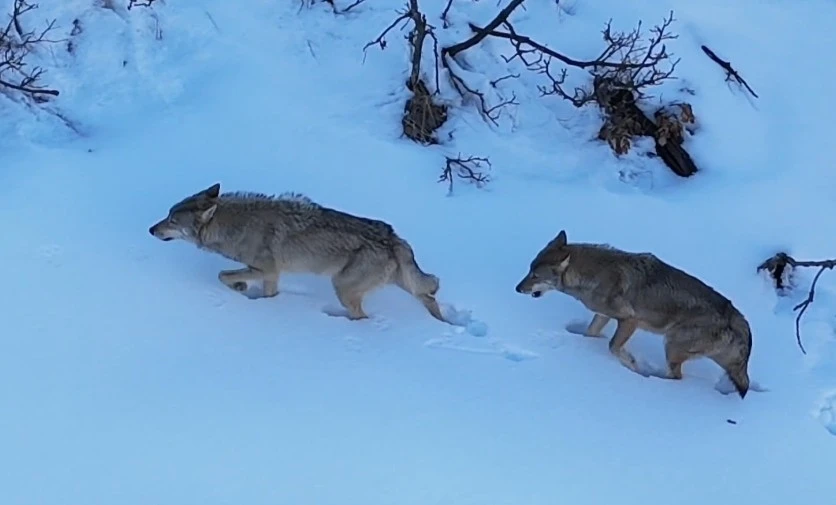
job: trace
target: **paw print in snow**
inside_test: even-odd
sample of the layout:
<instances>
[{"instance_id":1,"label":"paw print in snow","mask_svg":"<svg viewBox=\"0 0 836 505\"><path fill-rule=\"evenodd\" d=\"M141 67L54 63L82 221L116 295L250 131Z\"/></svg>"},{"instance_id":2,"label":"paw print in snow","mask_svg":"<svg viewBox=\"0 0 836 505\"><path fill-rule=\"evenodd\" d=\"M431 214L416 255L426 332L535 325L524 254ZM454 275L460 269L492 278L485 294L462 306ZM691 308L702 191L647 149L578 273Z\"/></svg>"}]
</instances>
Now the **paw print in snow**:
<instances>
[{"instance_id":1,"label":"paw print in snow","mask_svg":"<svg viewBox=\"0 0 836 505\"><path fill-rule=\"evenodd\" d=\"M819 421L828 432L836 437L836 392L832 392L824 397L818 408L817 417Z\"/></svg>"},{"instance_id":2,"label":"paw print in snow","mask_svg":"<svg viewBox=\"0 0 836 505\"><path fill-rule=\"evenodd\" d=\"M53 266L59 266L63 263L61 257L63 254L63 250L60 246L56 245L47 245L38 248L37 255L45 259L47 263Z\"/></svg>"}]
</instances>

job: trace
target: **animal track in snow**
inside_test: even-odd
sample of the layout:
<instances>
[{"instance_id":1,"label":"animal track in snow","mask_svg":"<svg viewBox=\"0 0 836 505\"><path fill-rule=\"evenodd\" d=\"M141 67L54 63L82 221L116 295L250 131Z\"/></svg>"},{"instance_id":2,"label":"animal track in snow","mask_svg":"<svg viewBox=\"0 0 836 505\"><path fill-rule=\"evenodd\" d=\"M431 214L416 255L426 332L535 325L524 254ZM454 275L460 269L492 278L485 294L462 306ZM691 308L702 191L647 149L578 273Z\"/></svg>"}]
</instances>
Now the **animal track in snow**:
<instances>
[{"instance_id":1,"label":"animal track in snow","mask_svg":"<svg viewBox=\"0 0 836 505\"><path fill-rule=\"evenodd\" d=\"M470 310L463 310L456 309L452 304L440 304L442 315L449 323L455 326L463 328L468 333L472 336L477 337L485 337L488 332L488 328L487 324L477 319L473 318Z\"/></svg>"},{"instance_id":2,"label":"animal track in snow","mask_svg":"<svg viewBox=\"0 0 836 505\"><path fill-rule=\"evenodd\" d=\"M38 256L42 257L49 264L56 267L61 265L62 261L61 257L64 252L62 247L57 245L46 245L38 248L36 252Z\"/></svg>"},{"instance_id":3,"label":"animal track in snow","mask_svg":"<svg viewBox=\"0 0 836 505\"><path fill-rule=\"evenodd\" d=\"M836 436L836 390L826 395L822 400L817 408L816 417L825 429L832 435Z\"/></svg>"},{"instance_id":4,"label":"animal track in snow","mask_svg":"<svg viewBox=\"0 0 836 505\"><path fill-rule=\"evenodd\" d=\"M215 308L220 309L224 307L228 302L229 297L228 288L225 287L221 288L211 288L207 290L207 297L209 298L210 302Z\"/></svg>"},{"instance_id":5,"label":"animal track in snow","mask_svg":"<svg viewBox=\"0 0 836 505\"><path fill-rule=\"evenodd\" d=\"M356 321L357 322L370 324L374 328L379 331L387 331L391 326L389 319L384 316L376 314L366 314L369 316L367 319ZM348 311L343 307L336 304L329 304L322 307L322 311L326 316L348 319Z\"/></svg>"},{"instance_id":6,"label":"animal track in snow","mask_svg":"<svg viewBox=\"0 0 836 505\"><path fill-rule=\"evenodd\" d=\"M714 386L714 389L724 395L737 394L737 391L733 384L726 373L722 372ZM768 392L769 389L750 378L749 393L754 392Z\"/></svg>"},{"instance_id":7,"label":"animal track in snow","mask_svg":"<svg viewBox=\"0 0 836 505\"><path fill-rule=\"evenodd\" d=\"M487 337L489 329L486 323L473 317L471 310L457 308L451 304L440 304L442 315L453 328L446 331L439 337L430 339L424 342L425 346L430 348L450 350L475 354L499 356L512 361L523 361L540 357L535 353L514 345L506 343L499 339Z\"/></svg>"},{"instance_id":8,"label":"animal track in snow","mask_svg":"<svg viewBox=\"0 0 836 505\"><path fill-rule=\"evenodd\" d=\"M343 337L343 342L346 350L354 352L361 352L364 347L364 342L361 338L351 335Z\"/></svg>"},{"instance_id":9,"label":"animal track in snow","mask_svg":"<svg viewBox=\"0 0 836 505\"><path fill-rule=\"evenodd\" d=\"M533 332L532 336L533 340L548 348L556 349L565 345L566 343L566 339L560 337L564 335L562 331L555 330L538 329Z\"/></svg>"},{"instance_id":10,"label":"animal track in snow","mask_svg":"<svg viewBox=\"0 0 836 505\"><path fill-rule=\"evenodd\" d=\"M484 342L487 345L471 345L467 343L458 342L453 335L447 333L439 337L430 339L424 342L425 346L430 348L437 349L449 350L474 354L500 356L511 361L519 362L540 357L535 353L514 345L508 344L497 339L479 339L480 343ZM466 331L461 328L457 328L459 336Z\"/></svg>"}]
</instances>

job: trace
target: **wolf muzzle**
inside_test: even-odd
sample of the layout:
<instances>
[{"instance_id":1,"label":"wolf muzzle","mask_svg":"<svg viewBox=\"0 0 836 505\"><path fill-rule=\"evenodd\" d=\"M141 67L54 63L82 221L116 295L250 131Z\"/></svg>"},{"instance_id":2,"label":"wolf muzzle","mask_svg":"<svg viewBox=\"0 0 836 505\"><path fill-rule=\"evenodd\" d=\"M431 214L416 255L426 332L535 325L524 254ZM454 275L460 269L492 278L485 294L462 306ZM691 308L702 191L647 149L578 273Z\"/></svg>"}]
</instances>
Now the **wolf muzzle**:
<instances>
[{"instance_id":1,"label":"wolf muzzle","mask_svg":"<svg viewBox=\"0 0 836 505\"><path fill-rule=\"evenodd\" d=\"M524 290L524 286L525 280L523 280L516 286L515 290L517 293L524 294L530 294L533 298L538 298L542 295L542 291L534 291L528 292Z\"/></svg>"},{"instance_id":2,"label":"wolf muzzle","mask_svg":"<svg viewBox=\"0 0 836 505\"><path fill-rule=\"evenodd\" d=\"M157 236L156 232L157 226L158 228L159 223L154 225L149 228L149 233L156 238L157 238L164 241L169 241L173 239L171 237L167 237L163 238Z\"/></svg>"}]
</instances>

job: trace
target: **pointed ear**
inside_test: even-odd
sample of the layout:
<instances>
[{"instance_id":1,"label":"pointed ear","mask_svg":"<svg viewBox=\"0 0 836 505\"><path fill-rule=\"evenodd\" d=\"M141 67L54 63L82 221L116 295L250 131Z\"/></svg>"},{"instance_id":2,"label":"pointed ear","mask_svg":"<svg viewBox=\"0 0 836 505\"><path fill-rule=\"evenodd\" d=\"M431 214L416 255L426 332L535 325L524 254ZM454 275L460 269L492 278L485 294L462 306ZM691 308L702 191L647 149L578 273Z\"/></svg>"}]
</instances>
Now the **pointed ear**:
<instances>
[{"instance_id":1,"label":"pointed ear","mask_svg":"<svg viewBox=\"0 0 836 505\"><path fill-rule=\"evenodd\" d=\"M201 192L201 195L206 197L212 199L218 198L219 195L220 185L219 183L215 183L215 184Z\"/></svg>"},{"instance_id":2,"label":"pointed ear","mask_svg":"<svg viewBox=\"0 0 836 505\"><path fill-rule=\"evenodd\" d=\"M555 238L549 243L549 247L555 247L557 248L565 246L567 243L567 236L565 230L561 230Z\"/></svg>"},{"instance_id":3,"label":"pointed ear","mask_svg":"<svg viewBox=\"0 0 836 505\"><path fill-rule=\"evenodd\" d=\"M201 211L199 215L201 222L205 223L211 220L217 208L217 204L213 204L205 210Z\"/></svg>"}]
</instances>

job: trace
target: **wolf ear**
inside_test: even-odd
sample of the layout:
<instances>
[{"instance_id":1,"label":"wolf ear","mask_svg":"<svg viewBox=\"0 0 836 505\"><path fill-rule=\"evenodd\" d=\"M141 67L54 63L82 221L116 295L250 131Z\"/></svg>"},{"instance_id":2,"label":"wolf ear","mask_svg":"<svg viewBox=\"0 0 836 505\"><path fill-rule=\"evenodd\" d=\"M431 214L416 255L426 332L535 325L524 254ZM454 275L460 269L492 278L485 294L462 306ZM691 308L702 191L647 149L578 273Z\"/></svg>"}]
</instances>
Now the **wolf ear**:
<instances>
[{"instance_id":1,"label":"wolf ear","mask_svg":"<svg viewBox=\"0 0 836 505\"><path fill-rule=\"evenodd\" d=\"M549 244L550 247L564 247L567 243L567 235L565 230L561 230L558 234Z\"/></svg>"},{"instance_id":2,"label":"wolf ear","mask_svg":"<svg viewBox=\"0 0 836 505\"><path fill-rule=\"evenodd\" d=\"M220 185L219 183L215 183L215 184L204 190L199 195L212 199L218 198L219 195Z\"/></svg>"},{"instance_id":3,"label":"wolf ear","mask_svg":"<svg viewBox=\"0 0 836 505\"><path fill-rule=\"evenodd\" d=\"M217 208L217 204L213 204L205 210L201 211L199 215L199 218L201 222L205 223L211 220Z\"/></svg>"}]
</instances>

